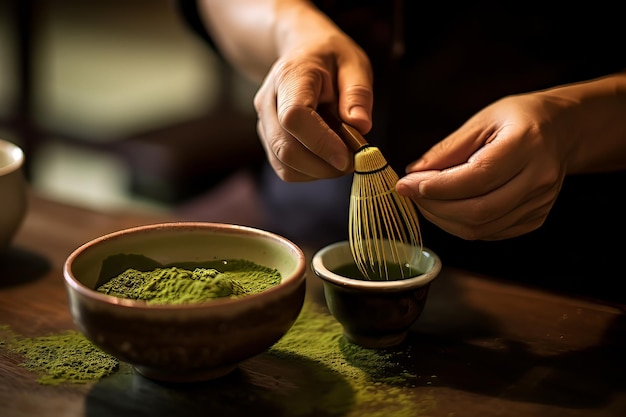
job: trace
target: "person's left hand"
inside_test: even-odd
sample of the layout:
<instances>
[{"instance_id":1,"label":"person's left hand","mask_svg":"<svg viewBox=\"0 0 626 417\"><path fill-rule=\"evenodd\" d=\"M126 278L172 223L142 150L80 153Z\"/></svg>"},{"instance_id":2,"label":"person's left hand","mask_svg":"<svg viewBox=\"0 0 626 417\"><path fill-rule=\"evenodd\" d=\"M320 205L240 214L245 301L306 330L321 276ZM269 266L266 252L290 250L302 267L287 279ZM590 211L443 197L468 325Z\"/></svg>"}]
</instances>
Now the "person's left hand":
<instances>
[{"instance_id":1,"label":"person's left hand","mask_svg":"<svg viewBox=\"0 0 626 417\"><path fill-rule=\"evenodd\" d=\"M518 236L535 230L543 224L558 196L566 173L568 153L573 145L559 123L567 114L568 103L556 97L539 93L506 97L481 110L456 131L434 146L418 160L407 167L407 175L398 182L396 188L399 194L407 196L414 200L423 216L449 233L470 240L497 240Z\"/></svg>"}]
</instances>

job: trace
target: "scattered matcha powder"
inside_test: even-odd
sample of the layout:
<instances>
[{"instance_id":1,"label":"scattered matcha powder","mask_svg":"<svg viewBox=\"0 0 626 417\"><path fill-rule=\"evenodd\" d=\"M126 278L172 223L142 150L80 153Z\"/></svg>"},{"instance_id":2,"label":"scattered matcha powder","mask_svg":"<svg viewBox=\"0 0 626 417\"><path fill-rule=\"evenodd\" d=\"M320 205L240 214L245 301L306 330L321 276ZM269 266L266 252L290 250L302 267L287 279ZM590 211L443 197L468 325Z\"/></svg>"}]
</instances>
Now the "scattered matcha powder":
<instances>
[{"instance_id":1,"label":"scattered matcha powder","mask_svg":"<svg viewBox=\"0 0 626 417\"><path fill-rule=\"evenodd\" d=\"M319 306L311 303L306 303L299 317L287 334L269 350L269 354L287 359L296 354L318 362L339 374L347 380L354 392L355 398L354 416L363 417L387 417L391 414L395 417L417 417L434 406L434 399L429 395L418 398L413 390L419 377L414 373L402 368L402 357L407 353L400 349L369 349L350 343L343 337L341 325Z\"/></svg>"},{"instance_id":2,"label":"scattered matcha powder","mask_svg":"<svg viewBox=\"0 0 626 417\"><path fill-rule=\"evenodd\" d=\"M414 417L428 414L435 406L435 400L431 393L421 390L418 397L414 390L418 377L415 373L403 368L405 349L368 349L349 343L343 338L341 325L319 305L307 301L292 328L275 344L268 351L269 355L280 359L295 360L302 357L320 364L344 378L354 393L354 406L345 417ZM117 372L121 363L115 358L99 350L79 332L69 330L60 334L34 338L22 338L12 333L7 326L0 325L0 348L6 348L23 356L24 360L20 365L40 374L38 382L42 384L55 385L63 383L84 383L97 380ZM331 412L333 407L341 406L343 398L333 398L345 394L342 392L326 392L327 398L318 398L321 407ZM289 404L293 415L309 415L307 410L297 410L300 404ZM326 371L320 370L317 378L322 381L329 376ZM284 397L281 401L290 401Z\"/></svg>"},{"instance_id":3,"label":"scattered matcha powder","mask_svg":"<svg viewBox=\"0 0 626 417\"><path fill-rule=\"evenodd\" d=\"M19 365L39 374L38 383L45 385L58 385L62 383L85 383L98 380L117 371L119 364L118 359L101 351L80 333L73 330L69 330L63 333L33 338L21 337L12 333L1 344L13 352L23 356L23 361ZM7 328L3 325L2 330L8 332Z\"/></svg>"},{"instance_id":4,"label":"scattered matcha powder","mask_svg":"<svg viewBox=\"0 0 626 417\"><path fill-rule=\"evenodd\" d=\"M170 304L179 304L208 301L212 299L227 297L239 297L260 292L280 282L281 278L280 274L277 270L266 268L248 261L237 260L233 261L223 261L225 266L228 265L228 270L221 272L213 268L197 268L191 270L175 267L159 268L145 272L134 269L128 269L97 288L99 292L117 297L145 301L149 303Z\"/></svg>"},{"instance_id":5,"label":"scattered matcha powder","mask_svg":"<svg viewBox=\"0 0 626 417\"><path fill-rule=\"evenodd\" d=\"M348 342L343 338L341 325L320 306L306 301L299 317L287 334L268 350L268 355L289 360L300 356L318 363L342 376L349 384L354 393L355 408L348 415L375 417L414 417L428 412L434 405L434 398L429 394L422 393L418 399L414 391L418 375L402 367L404 351L395 349L367 349ZM235 261L223 273L211 268L197 268L192 271L179 268L161 268L148 273L130 269L97 289L102 292L120 297L142 299L149 302L178 303L202 301L217 297L236 297L262 291L280 282L280 273L246 261ZM22 338L14 335L1 341L0 345L24 356L24 361L21 365L40 374L38 381L42 384L56 385L64 382L73 383L83 383L100 379L117 371L120 364L116 358L101 351L80 333L72 330L60 334L34 338ZM334 400L329 398L329 403L342 403ZM7 330L7 326L0 326L0 330ZM318 377L324 378L323 371Z\"/></svg>"}]
</instances>

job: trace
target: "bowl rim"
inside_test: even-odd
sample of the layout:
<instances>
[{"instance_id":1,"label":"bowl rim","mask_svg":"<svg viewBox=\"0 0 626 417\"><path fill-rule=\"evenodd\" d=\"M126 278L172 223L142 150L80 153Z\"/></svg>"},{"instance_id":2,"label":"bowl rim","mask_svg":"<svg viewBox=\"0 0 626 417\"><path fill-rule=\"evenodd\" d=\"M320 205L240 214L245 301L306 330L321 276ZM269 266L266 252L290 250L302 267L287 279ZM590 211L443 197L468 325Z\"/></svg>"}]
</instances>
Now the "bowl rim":
<instances>
[{"instance_id":1,"label":"bowl rim","mask_svg":"<svg viewBox=\"0 0 626 417\"><path fill-rule=\"evenodd\" d=\"M20 146L12 142L5 139L0 138L0 151L9 155L9 163L5 165L0 166L0 176L9 174L16 171L21 168L24 162L24 153Z\"/></svg>"},{"instance_id":2,"label":"bowl rim","mask_svg":"<svg viewBox=\"0 0 626 417\"><path fill-rule=\"evenodd\" d=\"M333 243L326 246L317 251L313 256L311 266L314 273L325 282L348 289L377 292L395 292L415 289L427 285L438 276L442 268L442 262L438 255L433 251L426 247L422 247L422 256L426 255L433 259L433 266L429 271L414 277L404 279L375 281L376 280L364 280L346 277L337 274L327 268L322 259L327 253L347 246L349 249L349 243L347 240Z\"/></svg>"},{"instance_id":3,"label":"bowl rim","mask_svg":"<svg viewBox=\"0 0 626 417\"><path fill-rule=\"evenodd\" d=\"M259 297L265 297L283 290L287 287L297 286L306 279L306 258L302 249L292 241L273 232L249 226L228 223L193 221L170 221L136 226L122 229L99 236L80 245L69 254L63 265L63 274L65 285L85 298L105 304L118 306L121 308L142 309L154 311L159 310L194 310L205 309L209 306L221 306L246 302ZM231 234L247 234L251 233L255 236L278 242L283 245L291 252L297 256L296 267L292 276L295 278L285 281L281 279L280 283L259 293L247 295L243 297L235 298L214 299L207 302L199 303L171 304L149 303L145 301L128 299L100 293L84 284L76 278L72 272L72 266L75 260L88 249L102 242L121 238L129 234L154 231L160 229L198 229L222 231Z\"/></svg>"}]
</instances>

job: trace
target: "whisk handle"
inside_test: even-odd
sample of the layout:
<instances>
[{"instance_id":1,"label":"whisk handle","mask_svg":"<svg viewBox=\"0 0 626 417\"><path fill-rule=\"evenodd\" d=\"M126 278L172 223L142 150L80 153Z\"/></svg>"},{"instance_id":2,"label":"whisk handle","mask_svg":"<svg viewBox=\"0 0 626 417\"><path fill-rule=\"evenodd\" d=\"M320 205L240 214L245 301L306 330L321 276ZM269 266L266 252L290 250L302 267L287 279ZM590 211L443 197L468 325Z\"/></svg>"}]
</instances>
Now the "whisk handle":
<instances>
[{"instance_id":1,"label":"whisk handle","mask_svg":"<svg viewBox=\"0 0 626 417\"><path fill-rule=\"evenodd\" d=\"M356 128L340 120L336 113L331 110L328 105L319 105L317 111L318 113L326 122L340 137L349 148L355 153L366 147L370 145L365 138L360 134Z\"/></svg>"},{"instance_id":2,"label":"whisk handle","mask_svg":"<svg viewBox=\"0 0 626 417\"><path fill-rule=\"evenodd\" d=\"M365 139L354 127L343 122L342 122L338 133L348 147L356 153L365 147L369 146L368 142Z\"/></svg>"}]
</instances>

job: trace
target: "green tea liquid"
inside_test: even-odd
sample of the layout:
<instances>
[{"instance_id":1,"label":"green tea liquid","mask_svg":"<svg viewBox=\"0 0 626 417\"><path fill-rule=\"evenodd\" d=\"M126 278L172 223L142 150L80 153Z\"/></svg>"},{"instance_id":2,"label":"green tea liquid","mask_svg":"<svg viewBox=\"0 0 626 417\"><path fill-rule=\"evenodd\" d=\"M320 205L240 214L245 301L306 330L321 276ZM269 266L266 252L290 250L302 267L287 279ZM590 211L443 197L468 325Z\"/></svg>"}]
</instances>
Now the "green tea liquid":
<instances>
[{"instance_id":1,"label":"green tea liquid","mask_svg":"<svg viewBox=\"0 0 626 417\"><path fill-rule=\"evenodd\" d=\"M333 272L339 275L353 279L378 281L407 279L422 274L423 272L407 264L403 265L392 263L387 264L386 272L381 266L382 275L379 271L379 265L375 264L373 268L370 272L369 279L362 274L354 263L349 263L334 269Z\"/></svg>"}]
</instances>

